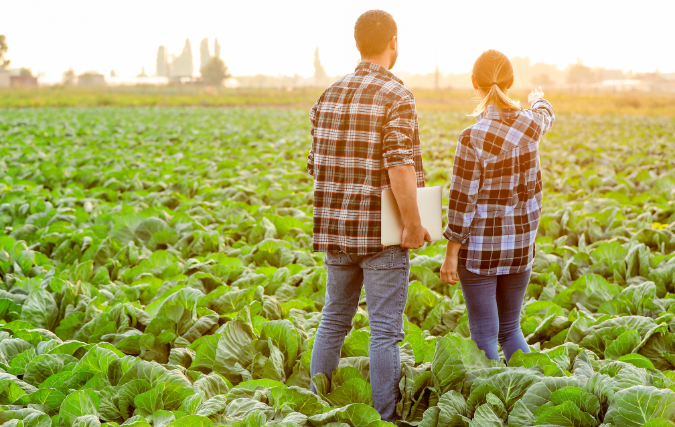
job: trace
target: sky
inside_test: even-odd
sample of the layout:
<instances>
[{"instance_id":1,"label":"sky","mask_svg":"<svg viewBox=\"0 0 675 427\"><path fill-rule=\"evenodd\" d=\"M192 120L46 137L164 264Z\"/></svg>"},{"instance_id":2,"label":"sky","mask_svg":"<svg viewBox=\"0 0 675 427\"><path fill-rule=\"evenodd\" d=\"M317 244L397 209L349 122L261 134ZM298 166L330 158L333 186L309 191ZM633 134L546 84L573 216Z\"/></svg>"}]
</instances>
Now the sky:
<instances>
[{"instance_id":1,"label":"sky","mask_svg":"<svg viewBox=\"0 0 675 427\"><path fill-rule=\"evenodd\" d=\"M400 53L394 72L429 73L438 66L442 73L462 73L470 70L474 61L484 49L497 49L512 57L529 57L531 61L555 64L562 68L581 59L586 65L640 72L675 72L675 56L671 47L675 40L672 19L675 14L675 0L610 1L600 0L557 0L535 1L347 0L337 1L311 0L266 1L260 0L183 1L165 0L118 0L111 2L84 0L0 0L0 33L7 37L11 67L26 67L56 78L71 66L77 74L93 69L109 76L111 69L119 75L137 75L144 66L147 74L155 74L157 47L164 44L170 53L180 54L187 37L191 42L197 73L200 41L208 36L212 51L214 37L219 39L222 57L233 75L278 74L309 76L313 74L313 51L318 46L321 60L328 74L334 76L351 72L359 58L353 39L353 27L358 15L370 9L383 9L392 14L398 25Z\"/></svg>"}]
</instances>

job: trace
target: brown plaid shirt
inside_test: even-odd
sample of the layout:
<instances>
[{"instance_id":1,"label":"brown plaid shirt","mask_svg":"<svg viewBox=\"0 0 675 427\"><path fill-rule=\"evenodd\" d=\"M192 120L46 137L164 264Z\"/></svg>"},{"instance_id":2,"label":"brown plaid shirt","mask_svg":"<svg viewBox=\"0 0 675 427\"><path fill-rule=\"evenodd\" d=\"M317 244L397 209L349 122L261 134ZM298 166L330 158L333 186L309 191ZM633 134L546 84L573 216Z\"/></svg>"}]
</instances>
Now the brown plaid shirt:
<instances>
[{"instance_id":1,"label":"brown plaid shirt","mask_svg":"<svg viewBox=\"0 0 675 427\"><path fill-rule=\"evenodd\" d=\"M386 169L403 165L414 165L418 187L425 187L416 110L413 94L403 86L403 82L383 67L373 63L361 62L353 73L346 75L328 88L312 108L310 114L313 142L308 158L307 169L314 179L313 248L317 252L338 251L362 255L382 251L380 208L382 190L391 188Z\"/></svg>"},{"instance_id":2,"label":"brown plaid shirt","mask_svg":"<svg viewBox=\"0 0 675 427\"><path fill-rule=\"evenodd\" d=\"M480 117L478 122L460 133L455 158L449 198L448 223L444 236L449 240L462 243L459 255L460 263L470 271L483 275L503 275L523 272L531 268L534 257L534 246L542 208L542 180L538 148L541 137L553 126L555 120L552 105L544 99L537 99L529 110L514 110L503 113L501 119L497 110L492 106Z\"/></svg>"}]
</instances>

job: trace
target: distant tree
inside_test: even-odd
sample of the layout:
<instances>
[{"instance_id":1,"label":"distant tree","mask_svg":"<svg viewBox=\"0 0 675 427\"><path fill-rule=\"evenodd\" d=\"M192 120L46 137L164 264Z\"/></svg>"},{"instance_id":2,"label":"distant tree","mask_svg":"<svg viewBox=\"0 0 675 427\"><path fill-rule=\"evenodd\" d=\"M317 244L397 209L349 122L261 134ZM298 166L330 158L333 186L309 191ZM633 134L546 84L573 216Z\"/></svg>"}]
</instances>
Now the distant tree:
<instances>
[{"instance_id":1,"label":"distant tree","mask_svg":"<svg viewBox=\"0 0 675 427\"><path fill-rule=\"evenodd\" d=\"M148 77L145 71L144 67L142 67L142 71L141 72L137 77Z\"/></svg>"},{"instance_id":2,"label":"distant tree","mask_svg":"<svg viewBox=\"0 0 675 427\"><path fill-rule=\"evenodd\" d=\"M582 64L580 60L575 64L571 65L568 70L567 82L573 84L582 84L591 83L596 79L593 72L591 68Z\"/></svg>"},{"instance_id":3,"label":"distant tree","mask_svg":"<svg viewBox=\"0 0 675 427\"><path fill-rule=\"evenodd\" d=\"M323 85L328 83L328 77L322 64L319 57L319 50L317 46L314 53L314 69L315 67L314 80L315 84L319 85Z\"/></svg>"},{"instance_id":4,"label":"distant tree","mask_svg":"<svg viewBox=\"0 0 675 427\"><path fill-rule=\"evenodd\" d=\"M115 70L111 70L110 75L110 77L116 77L116 75Z\"/></svg>"},{"instance_id":5,"label":"distant tree","mask_svg":"<svg viewBox=\"0 0 675 427\"><path fill-rule=\"evenodd\" d=\"M204 67L200 69L201 74L204 82L210 85L218 86L221 85L224 80L232 76L228 73L228 68L222 59L214 56L208 62Z\"/></svg>"},{"instance_id":6,"label":"distant tree","mask_svg":"<svg viewBox=\"0 0 675 427\"><path fill-rule=\"evenodd\" d=\"M205 38L201 41L200 46L200 70L205 67L208 63L211 57L208 42L208 38Z\"/></svg>"},{"instance_id":7,"label":"distant tree","mask_svg":"<svg viewBox=\"0 0 675 427\"><path fill-rule=\"evenodd\" d=\"M32 77L33 75L32 70L28 68L22 67L21 69L20 67L19 75L22 76L28 76Z\"/></svg>"},{"instance_id":8,"label":"distant tree","mask_svg":"<svg viewBox=\"0 0 675 427\"><path fill-rule=\"evenodd\" d=\"M221 51L221 47L216 37L214 45L214 56L220 58Z\"/></svg>"},{"instance_id":9,"label":"distant tree","mask_svg":"<svg viewBox=\"0 0 675 427\"><path fill-rule=\"evenodd\" d=\"M183 50L180 55L173 60L171 64L170 73L171 76L192 76L194 72L193 54L191 48L190 40L186 38L186 40Z\"/></svg>"},{"instance_id":10,"label":"distant tree","mask_svg":"<svg viewBox=\"0 0 675 427\"><path fill-rule=\"evenodd\" d=\"M6 41L6 36L4 35L0 35L0 68L4 69L5 68L9 66L10 62L10 60L8 60L4 59L4 55L7 53L8 49L8 45Z\"/></svg>"},{"instance_id":11,"label":"distant tree","mask_svg":"<svg viewBox=\"0 0 675 427\"><path fill-rule=\"evenodd\" d=\"M159 46L157 54L156 65L156 72L157 76L162 77L169 77L168 60L166 50L164 46Z\"/></svg>"},{"instance_id":12,"label":"distant tree","mask_svg":"<svg viewBox=\"0 0 675 427\"><path fill-rule=\"evenodd\" d=\"M74 70L70 68L62 74L62 80L63 84L67 85L71 85L74 84L76 76Z\"/></svg>"}]
</instances>

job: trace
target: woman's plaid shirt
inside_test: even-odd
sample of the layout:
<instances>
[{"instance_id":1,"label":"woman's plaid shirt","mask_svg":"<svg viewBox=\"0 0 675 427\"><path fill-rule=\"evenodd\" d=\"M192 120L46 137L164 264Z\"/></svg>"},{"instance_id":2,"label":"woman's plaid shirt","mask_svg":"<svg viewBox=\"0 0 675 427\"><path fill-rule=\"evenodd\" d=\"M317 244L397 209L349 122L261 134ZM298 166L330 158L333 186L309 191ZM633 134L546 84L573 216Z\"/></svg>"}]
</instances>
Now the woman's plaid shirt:
<instances>
[{"instance_id":1,"label":"woman's plaid shirt","mask_svg":"<svg viewBox=\"0 0 675 427\"><path fill-rule=\"evenodd\" d=\"M500 113L492 106L480 117L478 122L461 132L456 151L449 200L448 223L444 234L447 239L462 244L459 255L460 262L470 271L483 275L499 275L523 272L531 268L534 258L534 246L542 208L542 178L538 150L540 138L553 126L555 120L552 105L544 99L537 99L529 110L513 110Z\"/></svg>"},{"instance_id":2,"label":"woman's plaid shirt","mask_svg":"<svg viewBox=\"0 0 675 427\"><path fill-rule=\"evenodd\" d=\"M381 238L380 200L382 190L391 188L387 169L403 165L414 165L418 187L424 187L424 182L417 116L414 98L399 79L383 67L373 63L361 62L354 72L338 80L323 93L310 112L313 142L308 158L307 169L314 179L313 250L317 252L338 251L362 255L382 251Z\"/></svg>"}]
</instances>

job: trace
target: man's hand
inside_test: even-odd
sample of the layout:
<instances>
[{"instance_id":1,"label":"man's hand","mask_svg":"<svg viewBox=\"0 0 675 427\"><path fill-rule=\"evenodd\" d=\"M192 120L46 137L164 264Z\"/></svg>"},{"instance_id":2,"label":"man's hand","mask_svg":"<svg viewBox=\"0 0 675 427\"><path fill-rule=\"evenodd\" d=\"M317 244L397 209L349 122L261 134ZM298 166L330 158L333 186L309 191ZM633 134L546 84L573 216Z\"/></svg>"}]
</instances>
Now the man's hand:
<instances>
[{"instance_id":1,"label":"man's hand","mask_svg":"<svg viewBox=\"0 0 675 427\"><path fill-rule=\"evenodd\" d=\"M528 101L530 105L530 107L535 100L536 100L544 97L544 93L540 85L537 89L536 86L530 93L528 96Z\"/></svg>"},{"instance_id":2,"label":"man's hand","mask_svg":"<svg viewBox=\"0 0 675 427\"><path fill-rule=\"evenodd\" d=\"M401 214L403 225L403 229L401 239L401 245L403 248L416 249L420 247L424 244L425 240L431 242L431 238L428 232L421 224L417 202L417 193L416 176L414 167L410 165L404 165L388 169L388 171L393 193Z\"/></svg>"},{"instance_id":3,"label":"man's hand","mask_svg":"<svg viewBox=\"0 0 675 427\"><path fill-rule=\"evenodd\" d=\"M445 259L440 270L441 274L441 280L446 283L453 285L457 283L458 277L458 258L459 250L462 244L452 241L448 241Z\"/></svg>"},{"instance_id":4,"label":"man's hand","mask_svg":"<svg viewBox=\"0 0 675 427\"><path fill-rule=\"evenodd\" d=\"M402 240L401 247L411 249L415 249L419 248L424 245L425 241L431 242L432 240L427 230L420 225L408 227L404 227L402 234Z\"/></svg>"}]
</instances>

